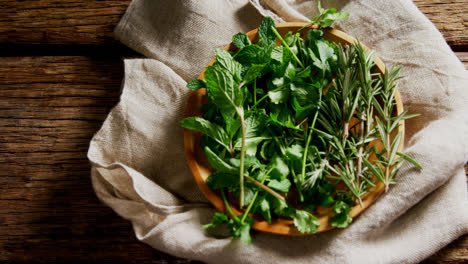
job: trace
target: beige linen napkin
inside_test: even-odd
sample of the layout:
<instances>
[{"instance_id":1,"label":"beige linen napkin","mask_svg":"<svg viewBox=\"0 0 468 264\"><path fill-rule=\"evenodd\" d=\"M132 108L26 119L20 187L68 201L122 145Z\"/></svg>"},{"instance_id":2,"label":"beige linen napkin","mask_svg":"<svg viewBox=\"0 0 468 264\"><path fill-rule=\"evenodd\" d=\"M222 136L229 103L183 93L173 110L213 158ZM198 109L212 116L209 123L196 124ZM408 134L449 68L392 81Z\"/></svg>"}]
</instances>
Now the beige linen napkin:
<instances>
[{"instance_id":1,"label":"beige linen napkin","mask_svg":"<svg viewBox=\"0 0 468 264\"><path fill-rule=\"evenodd\" d=\"M197 76L213 56L215 48L225 46L235 32L245 32L257 27L263 15L270 15L278 21L304 21L316 13L315 2L295 0L201 0L174 0L170 1L133 0L115 31L116 36L125 44L151 58L125 61L125 78L120 102L111 112L100 130L91 141L88 157L92 163L92 182L98 197L123 217L131 221L137 238L157 249L176 256L214 263L412 263L422 260L468 231L468 201L466 180L463 167L468 158L468 73L447 45L439 32L409 0L378 1L366 0L346 0L323 1L325 7L334 6L349 12L350 18L335 25L376 51L385 63L402 65L405 78L401 81L400 89L404 104L423 116L406 122L406 152L415 157L424 167L422 173L408 164L403 166L397 178L398 184L361 215L347 228L301 237L291 237L255 232L251 246L230 238L222 227L212 231L204 231L199 226L208 222L215 211L197 188L185 160L181 123L189 91L185 87L186 81Z\"/></svg>"}]
</instances>

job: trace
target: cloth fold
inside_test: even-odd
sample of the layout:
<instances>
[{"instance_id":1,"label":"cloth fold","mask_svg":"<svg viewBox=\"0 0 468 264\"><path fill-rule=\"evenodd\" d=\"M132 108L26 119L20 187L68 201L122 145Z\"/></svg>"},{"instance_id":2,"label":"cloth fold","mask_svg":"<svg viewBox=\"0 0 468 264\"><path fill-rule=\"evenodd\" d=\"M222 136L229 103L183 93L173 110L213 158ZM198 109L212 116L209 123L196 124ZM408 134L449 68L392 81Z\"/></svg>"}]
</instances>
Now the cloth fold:
<instances>
[{"instance_id":1,"label":"cloth fold","mask_svg":"<svg viewBox=\"0 0 468 264\"><path fill-rule=\"evenodd\" d=\"M221 227L208 231L202 230L200 226L208 222L215 211L199 190L190 172L185 157L182 130L180 126L189 92L185 87L187 81L197 76L214 55L214 49L228 44L232 35L238 32L246 32L257 27L265 14L271 16L278 22L289 21L304 21L317 13L315 1L297 0L201 0L176 0L172 1L134 0L115 30L116 37L125 44L150 58L125 60L125 77L120 102L110 113L103 125L91 141L88 156L93 165L91 173L94 188L98 197L124 218L132 222L136 234L139 239L155 248L173 255L213 263L305 263L416 263L426 258L461 235L468 232L468 200L466 180L463 166L468 158L468 73L434 26L410 0L341 0L323 1L323 7L335 7L350 13L350 19L338 22L335 26L360 40L364 44L373 49L386 65L403 65L403 76L399 88L405 106L411 106L410 113L421 113L421 117L406 121L405 152L416 158L425 169L421 172L409 164L404 164L397 177L398 184L394 186L346 228L308 236L294 237L255 233L250 247L229 237L226 230Z\"/></svg>"}]
</instances>

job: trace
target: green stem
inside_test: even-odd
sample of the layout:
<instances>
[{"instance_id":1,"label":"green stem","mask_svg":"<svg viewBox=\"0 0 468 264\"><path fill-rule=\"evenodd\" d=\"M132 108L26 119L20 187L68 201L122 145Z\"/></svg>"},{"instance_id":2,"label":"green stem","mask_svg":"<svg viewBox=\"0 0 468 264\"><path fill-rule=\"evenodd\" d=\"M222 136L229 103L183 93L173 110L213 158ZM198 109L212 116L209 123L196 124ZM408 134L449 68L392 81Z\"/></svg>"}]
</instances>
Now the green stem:
<instances>
[{"instance_id":1,"label":"green stem","mask_svg":"<svg viewBox=\"0 0 468 264\"><path fill-rule=\"evenodd\" d=\"M257 89L256 85L257 87L256 83L257 79L255 77L254 82L253 90L254 98L254 105L258 104L257 103L256 96L256 87Z\"/></svg>"},{"instance_id":2,"label":"green stem","mask_svg":"<svg viewBox=\"0 0 468 264\"><path fill-rule=\"evenodd\" d=\"M259 193L260 189L257 189L248 207L244 213L241 219L241 224L244 224L244 222L255 201ZM266 178L268 175L274 169L271 169L265 173L260 183L264 184L263 183L265 182Z\"/></svg>"},{"instance_id":3,"label":"green stem","mask_svg":"<svg viewBox=\"0 0 468 264\"><path fill-rule=\"evenodd\" d=\"M305 178L305 170L307 157L309 145L310 145L311 137L313 133L315 125L318 115L320 108L322 97L322 91L320 91L319 94L318 108L315 114L310 127L308 128L310 131L307 137L306 145L304 151L303 159L302 162L301 181L304 182Z\"/></svg>"},{"instance_id":4,"label":"green stem","mask_svg":"<svg viewBox=\"0 0 468 264\"><path fill-rule=\"evenodd\" d=\"M272 31L274 32L278 39L280 39L280 40L284 47L286 47L291 53L294 58L298 63L301 67L304 67L302 63L292 51L289 46L285 41L280 35L274 26L271 26Z\"/></svg>"},{"instance_id":5,"label":"green stem","mask_svg":"<svg viewBox=\"0 0 468 264\"><path fill-rule=\"evenodd\" d=\"M223 198L224 205L226 209L231 215L233 219L237 222L240 222L239 218L235 215L230 206L228 203L226 196L223 189L222 191L221 189L222 200Z\"/></svg>"},{"instance_id":6,"label":"green stem","mask_svg":"<svg viewBox=\"0 0 468 264\"><path fill-rule=\"evenodd\" d=\"M266 94L255 103L254 104L250 109L249 111L253 110L258 104L268 97L268 93ZM280 85L280 86L268 92L275 92L285 87L285 85Z\"/></svg>"},{"instance_id":7,"label":"green stem","mask_svg":"<svg viewBox=\"0 0 468 264\"><path fill-rule=\"evenodd\" d=\"M241 209L244 205L244 170L245 150L245 124L243 110L238 112L240 117L241 128L242 132L241 146L240 161L240 168L239 177L240 191L239 204Z\"/></svg>"}]
</instances>

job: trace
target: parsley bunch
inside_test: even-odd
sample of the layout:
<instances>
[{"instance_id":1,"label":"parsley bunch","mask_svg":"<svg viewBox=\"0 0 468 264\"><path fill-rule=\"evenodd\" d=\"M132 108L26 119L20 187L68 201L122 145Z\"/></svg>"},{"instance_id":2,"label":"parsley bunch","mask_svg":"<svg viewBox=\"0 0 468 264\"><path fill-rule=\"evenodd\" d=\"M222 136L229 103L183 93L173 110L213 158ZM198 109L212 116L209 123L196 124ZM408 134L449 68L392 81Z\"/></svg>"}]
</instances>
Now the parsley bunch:
<instances>
[{"instance_id":1,"label":"parsley bunch","mask_svg":"<svg viewBox=\"0 0 468 264\"><path fill-rule=\"evenodd\" d=\"M219 191L227 210L226 214L216 213L212 221L202 228L212 228L226 221L233 236L250 244L250 229L254 222L252 215L262 216L269 224L275 217L287 217L294 220L294 224L301 233L316 233L320 223L313 213L320 207L332 208L335 215L330 221L333 226L344 228L353 221L348 215L353 205L361 202L361 198L380 179L387 187L394 182L393 177L405 159L420 167L412 158L397 151L401 138L399 134L391 140L390 134L397 128L400 120L410 118L416 115L406 115L407 109L401 116L391 117L395 103L394 96L400 68L393 68L383 76L370 72L374 65L374 54L366 52L359 43L346 47L329 42L323 38L323 31L319 29L309 29L306 40L301 38L299 32L289 32L283 38L278 32L272 19L266 16L258 29L259 39L257 43L252 43L245 33L239 33L233 36L233 44L239 49L235 53L217 49L214 64L206 68L204 80L194 79L187 84L192 91L206 87L208 102L202 107L203 117L188 117L181 122L184 128L203 132L202 145L207 158L215 171L207 179L208 188ZM333 9L324 10L319 6L320 15L311 20L325 28L335 20L348 17L347 13L338 13ZM228 197L238 200L238 206L245 211L241 216L235 216L228 204ZM376 140L382 140L384 147L380 151L371 143ZM275 45L278 38L283 45Z\"/></svg>"}]
</instances>

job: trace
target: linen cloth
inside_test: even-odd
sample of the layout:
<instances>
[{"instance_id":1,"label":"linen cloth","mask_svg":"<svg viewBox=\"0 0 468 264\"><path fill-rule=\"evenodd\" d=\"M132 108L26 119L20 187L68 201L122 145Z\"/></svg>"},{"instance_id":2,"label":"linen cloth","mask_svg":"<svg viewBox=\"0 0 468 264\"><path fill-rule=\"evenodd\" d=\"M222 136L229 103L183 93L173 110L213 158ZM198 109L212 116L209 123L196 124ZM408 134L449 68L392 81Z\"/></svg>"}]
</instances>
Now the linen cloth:
<instances>
[{"instance_id":1,"label":"linen cloth","mask_svg":"<svg viewBox=\"0 0 468 264\"><path fill-rule=\"evenodd\" d=\"M468 73L431 22L408 0L345 0L323 1L323 7L334 7L350 13L350 18L336 23L335 27L357 38L373 50L386 63L404 66L402 73L405 77L399 87L405 107L411 105L411 113L422 113L421 117L406 121L405 152L420 162L424 169L420 171L409 164L404 164L397 177L398 182L346 228L300 237L292 237L255 232L250 247L229 237L224 227L209 231L202 230L200 225L208 223L215 211L198 189L186 162L184 150L183 131L180 126L189 92L185 86L187 81L197 76L214 55L214 49L228 44L232 35L238 32L246 32L257 27L264 15L272 16L277 22L290 21L305 21L317 13L315 1L287 0L171 0L133 0L115 31L116 37L125 44L150 58L125 60L125 75L120 102L110 113L103 125L91 141L88 156L92 164L92 180L97 196L124 218L132 222L137 238L157 249L179 257L199 260L210 263L414 263L423 260L461 235L468 232L468 201L466 180L463 167L468 158Z\"/></svg>"}]
</instances>

